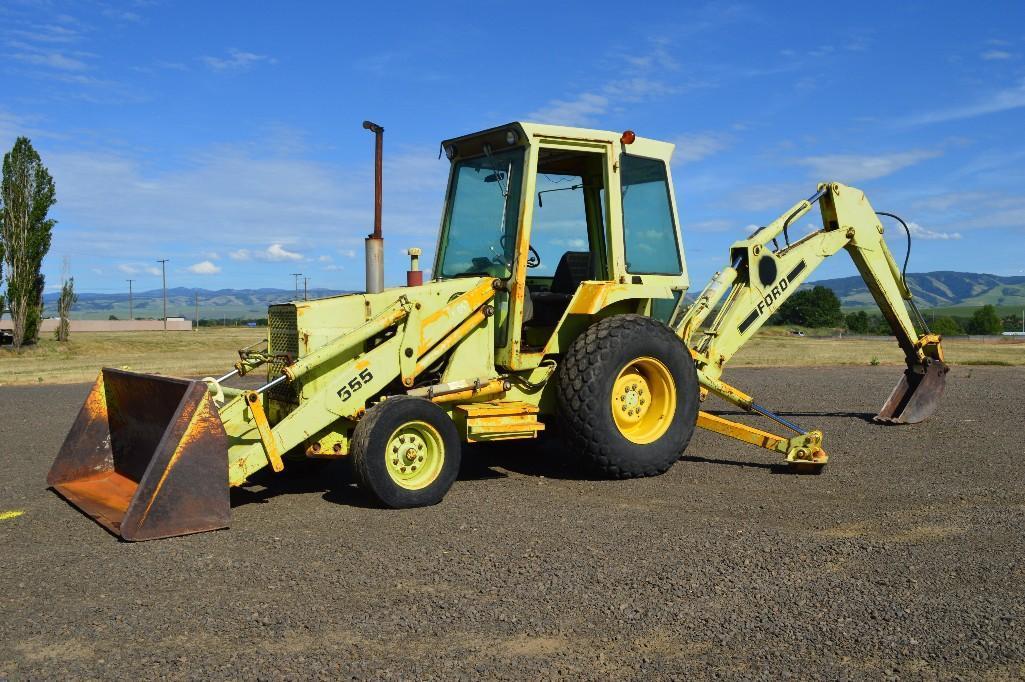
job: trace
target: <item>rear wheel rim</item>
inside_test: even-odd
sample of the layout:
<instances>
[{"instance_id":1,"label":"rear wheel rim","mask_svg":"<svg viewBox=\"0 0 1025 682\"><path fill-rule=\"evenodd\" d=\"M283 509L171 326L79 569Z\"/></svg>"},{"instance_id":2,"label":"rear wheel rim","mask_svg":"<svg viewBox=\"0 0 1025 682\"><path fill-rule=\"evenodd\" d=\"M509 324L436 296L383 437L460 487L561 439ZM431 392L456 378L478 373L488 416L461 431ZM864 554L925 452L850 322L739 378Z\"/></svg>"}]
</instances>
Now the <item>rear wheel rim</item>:
<instances>
[{"instance_id":1,"label":"rear wheel rim","mask_svg":"<svg viewBox=\"0 0 1025 682\"><path fill-rule=\"evenodd\" d=\"M385 454L386 468L391 479L396 485L409 490L417 490L425 488L437 480L443 467L445 458L444 443L440 433L431 425L422 421L413 421L405 424L394 431L387 441Z\"/></svg>"},{"instance_id":2,"label":"rear wheel rim","mask_svg":"<svg viewBox=\"0 0 1025 682\"><path fill-rule=\"evenodd\" d=\"M676 387L672 374L661 361L650 357L641 357L630 361L619 373L613 385L611 400L612 413L617 429L627 439L638 444L646 444L656 441L664 435L672 422L676 407Z\"/></svg>"}]
</instances>

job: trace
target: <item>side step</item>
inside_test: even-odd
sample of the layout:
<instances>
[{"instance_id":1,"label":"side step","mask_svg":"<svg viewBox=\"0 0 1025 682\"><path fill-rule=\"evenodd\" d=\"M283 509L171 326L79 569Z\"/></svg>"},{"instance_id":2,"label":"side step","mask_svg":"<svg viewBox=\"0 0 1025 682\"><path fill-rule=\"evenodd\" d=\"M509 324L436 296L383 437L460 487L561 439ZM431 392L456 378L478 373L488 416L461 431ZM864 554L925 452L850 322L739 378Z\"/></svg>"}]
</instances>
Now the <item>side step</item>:
<instances>
[{"instance_id":1,"label":"side step","mask_svg":"<svg viewBox=\"0 0 1025 682\"><path fill-rule=\"evenodd\" d=\"M544 430L545 426L538 419L538 407L526 403L493 401L460 405L456 407L457 421L465 424L464 432L467 442L481 442L528 438L536 438L538 432Z\"/></svg>"}]
</instances>

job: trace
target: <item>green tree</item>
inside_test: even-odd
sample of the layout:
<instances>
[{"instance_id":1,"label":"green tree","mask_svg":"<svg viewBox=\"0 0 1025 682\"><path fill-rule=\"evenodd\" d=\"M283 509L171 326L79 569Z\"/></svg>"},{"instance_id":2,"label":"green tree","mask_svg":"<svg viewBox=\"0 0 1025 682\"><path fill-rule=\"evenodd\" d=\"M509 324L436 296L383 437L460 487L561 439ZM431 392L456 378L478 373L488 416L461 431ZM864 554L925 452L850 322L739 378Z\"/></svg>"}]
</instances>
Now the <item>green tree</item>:
<instances>
[{"instance_id":1,"label":"green tree","mask_svg":"<svg viewBox=\"0 0 1025 682\"><path fill-rule=\"evenodd\" d=\"M964 335L965 331L961 324L954 318L947 316L936 318L929 326L932 332L945 336L951 336Z\"/></svg>"},{"instance_id":2,"label":"green tree","mask_svg":"<svg viewBox=\"0 0 1025 682\"><path fill-rule=\"evenodd\" d=\"M848 330L852 333L861 334L865 334L869 332L870 326L869 317L865 311L861 310L846 315L846 323Z\"/></svg>"},{"instance_id":3,"label":"green tree","mask_svg":"<svg viewBox=\"0 0 1025 682\"><path fill-rule=\"evenodd\" d=\"M0 188L0 239L3 243L7 304L11 313L15 349L36 339L41 318L42 293L45 281L40 272L43 260L50 247L52 229L56 221L47 217L49 210L56 201L54 181L27 137L18 137L11 151L4 155Z\"/></svg>"},{"instance_id":4,"label":"green tree","mask_svg":"<svg viewBox=\"0 0 1025 682\"><path fill-rule=\"evenodd\" d=\"M969 321L967 331L971 334L983 335L1000 334L1003 330L1003 324L993 305L986 305L975 311Z\"/></svg>"},{"instance_id":5,"label":"green tree","mask_svg":"<svg viewBox=\"0 0 1025 682\"><path fill-rule=\"evenodd\" d=\"M784 323L812 327L829 327L838 325L844 320L839 300L833 291L826 287L820 285L812 288L799 291L792 295L778 310L779 319Z\"/></svg>"},{"instance_id":6,"label":"green tree","mask_svg":"<svg viewBox=\"0 0 1025 682\"><path fill-rule=\"evenodd\" d=\"M55 332L56 339L61 342L66 342L70 335L70 318L69 316L71 308L78 299L77 295L74 291L74 278L72 277L63 282L60 295L57 302L57 307L59 318L58 326Z\"/></svg>"}]
</instances>

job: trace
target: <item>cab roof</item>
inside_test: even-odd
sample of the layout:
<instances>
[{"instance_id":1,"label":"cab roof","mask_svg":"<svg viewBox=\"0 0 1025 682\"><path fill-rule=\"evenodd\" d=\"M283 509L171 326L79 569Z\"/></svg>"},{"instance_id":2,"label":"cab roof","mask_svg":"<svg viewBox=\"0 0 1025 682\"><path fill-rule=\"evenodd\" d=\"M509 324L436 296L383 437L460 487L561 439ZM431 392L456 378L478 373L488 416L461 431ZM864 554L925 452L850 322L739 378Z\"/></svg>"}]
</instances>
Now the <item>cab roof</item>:
<instances>
[{"instance_id":1,"label":"cab roof","mask_svg":"<svg viewBox=\"0 0 1025 682\"><path fill-rule=\"evenodd\" d=\"M453 146L458 157L474 156L480 153L479 149L487 141L496 151L525 143L529 145L545 140L553 140L608 143L614 147L621 146L627 153L634 152L645 156L663 159L668 162L675 148L675 144L637 136L632 144L623 146L621 140L623 132L618 132L526 122L511 122L504 125L445 140L441 144L443 148ZM517 133L517 140L512 146L506 141L507 133L511 130Z\"/></svg>"}]
</instances>

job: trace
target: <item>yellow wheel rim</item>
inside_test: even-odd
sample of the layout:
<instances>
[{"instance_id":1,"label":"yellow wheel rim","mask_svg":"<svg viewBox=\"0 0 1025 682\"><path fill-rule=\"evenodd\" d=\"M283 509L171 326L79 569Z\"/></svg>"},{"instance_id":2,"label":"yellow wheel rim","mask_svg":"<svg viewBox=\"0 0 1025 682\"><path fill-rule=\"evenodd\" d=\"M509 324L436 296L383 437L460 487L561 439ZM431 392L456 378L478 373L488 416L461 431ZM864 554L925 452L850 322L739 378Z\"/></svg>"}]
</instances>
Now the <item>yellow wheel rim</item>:
<instances>
[{"instance_id":1,"label":"yellow wheel rim","mask_svg":"<svg viewBox=\"0 0 1025 682\"><path fill-rule=\"evenodd\" d=\"M388 440L385 454L387 471L392 480L401 487L412 490L425 488L437 479L442 469L445 457L443 440L438 431L431 425L420 421L407 423L396 430Z\"/></svg>"},{"instance_id":2,"label":"yellow wheel rim","mask_svg":"<svg viewBox=\"0 0 1025 682\"><path fill-rule=\"evenodd\" d=\"M619 373L613 386L611 404L615 424L622 435L630 441L640 444L646 444L658 440L668 429L673 419L676 407L676 389L672 375L666 366L658 360L650 357L642 357L630 361Z\"/></svg>"}]
</instances>

